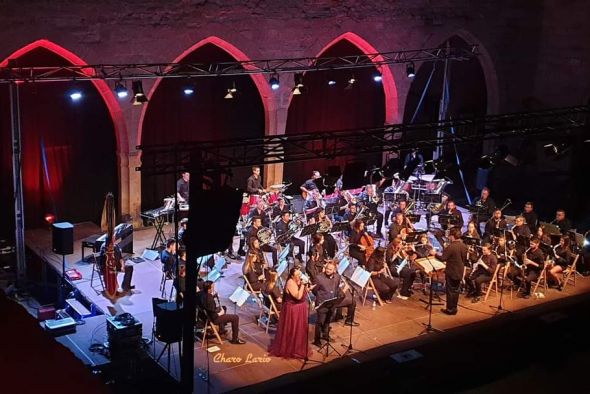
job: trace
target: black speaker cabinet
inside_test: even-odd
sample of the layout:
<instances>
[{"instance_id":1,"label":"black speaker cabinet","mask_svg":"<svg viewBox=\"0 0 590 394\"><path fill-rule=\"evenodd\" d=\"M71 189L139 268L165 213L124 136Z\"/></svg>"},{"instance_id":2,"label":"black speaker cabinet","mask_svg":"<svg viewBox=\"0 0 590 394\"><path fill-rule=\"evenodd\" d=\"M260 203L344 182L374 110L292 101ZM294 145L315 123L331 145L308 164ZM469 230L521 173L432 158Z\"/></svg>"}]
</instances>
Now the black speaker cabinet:
<instances>
[{"instance_id":1,"label":"black speaker cabinet","mask_svg":"<svg viewBox=\"0 0 590 394\"><path fill-rule=\"evenodd\" d=\"M52 227L52 249L54 253L61 255L68 255L73 254L73 231L74 227L71 223L65 222L59 223L54 223Z\"/></svg>"}]
</instances>

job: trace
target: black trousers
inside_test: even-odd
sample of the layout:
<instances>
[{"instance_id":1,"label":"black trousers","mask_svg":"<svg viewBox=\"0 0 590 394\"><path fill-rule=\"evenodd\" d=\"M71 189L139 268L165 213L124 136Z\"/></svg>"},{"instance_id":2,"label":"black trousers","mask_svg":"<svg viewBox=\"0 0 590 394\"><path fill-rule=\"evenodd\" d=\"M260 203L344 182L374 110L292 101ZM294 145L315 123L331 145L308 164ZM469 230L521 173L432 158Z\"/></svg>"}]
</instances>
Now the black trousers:
<instances>
[{"instance_id":1,"label":"black trousers","mask_svg":"<svg viewBox=\"0 0 590 394\"><path fill-rule=\"evenodd\" d=\"M526 273L524 278L525 282L525 294L530 294L532 284L531 282L536 280L538 279L540 275L540 271L529 269Z\"/></svg>"},{"instance_id":2,"label":"black trousers","mask_svg":"<svg viewBox=\"0 0 590 394\"><path fill-rule=\"evenodd\" d=\"M373 212L373 216L374 214L376 218L376 228L375 232L379 234L381 233L382 228L384 219L384 215L378 211L377 212Z\"/></svg>"},{"instance_id":3,"label":"black trousers","mask_svg":"<svg viewBox=\"0 0 590 394\"><path fill-rule=\"evenodd\" d=\"M400 271L399 275L401 283L400 295L408 297L411 295L410 289L417 275L415 270L410 268L406 266Z\"/></svg>"},{"instance_id":4,"label":"black trousers","mask_svg":"<svg viewBox=\"0 0 590 394\"><path fill-rule=\"evenodd\" d=\"M366 256L364 251L361 251L355 247L349 247L349 256L358 260L360 265L364 267L366 264Z\"/></svg>"},{"instance_id":5,"label":"black trousers","mask_svg":"<svg viewBox=\"0 0 590 394\"><path fill-rule=\"evenodd\" d=\"M481 288L483 283L489 283L492 279L492 275L488 272L484 270L478 270L474 274L470 275L468 280L466 281L467 289L469 293L473 293L477 296L481 296Z\"/></svg>"},{"instance_id":6,"label":"black trousers","mask_svg":"<svg viewBox=\"0 0 590 394\"><path fill-rule=\"evenodd\" d=\"M302 240L298 238L294 237L292 237L289 244L290 244L290 248L289 255L291 257L293 257L294 253L294 247L297 246L298 248L298 252L297 257L302 263L303 261L303 256L305 248L305 242Z\"/></svg>"},{"instance_id":7,"label":"black trousers","mask_svg":"<svg viewBox=\"0 0 590 394\"><path fill-rule=\"evenodd\" d=\"M460 290L461 284L461 279L452 279L448 277L446 279L446 309L452 312L457 311L457 308Z\"/></svg>"},{"instance_id":8,"label":"black trousers","mask_svg":"<svg viewBox=\"0 0 590 394\"><path fill-rule=\"evenodd\" d=\"M346 292L344 299L336 305L337 310L336 315L338 316L342 316L342 309L347 308L347 314L346 321L350 321L350 322L354 321L355 310L356 308L356 301L350 292Z\"/></svg>"},{"instance_id":9,"label":"black trousers","mask_svg":"<svg viewBox=\"0 0 590 394\"><path fill-rule=\"evenodd\" d=\"M231 323L232 331L232 340L235 341L238 339L239 325L239 316L232 314L226 314L217 317L213 322L215 324L220 325L222 332L226 323Z\"/></svg>"},{"instance_id":10,"label":"black trousers","mask_svg":"<svg viewBox=\"0 0 590 394\"><path fill-rule=\"evenodd\" d=\"M329 323L333 320L335 313L336 309L332 306L328 307L323 306L317 309L316 323L315 327L314 340L315 342L319 342L321 336L325 338L329 336Z\"/></svg>"},{"instance_id":11,"label":"black trousers","mask_svg":"<svg viewBox=\"0 0 590 394\"><path fill-rule=\"evenodd\" d=\"M392 212L393 211L389 208L385 210L384 220L385 226L388 227L390 220L390 216Z\"/></svg>"},{"instance_id":12,"label":"black trousers","mask_svg":"<svg viewBox=\"0 0 590 394\"><path fill-rule=\"evenodd\" d=\"M371 278L376 289L380 297L385 300L391 300L397 289L400 281L399 278L393 278L387 277L382 274L376 276L372 276Z\"/></svg>"}]
</instances>

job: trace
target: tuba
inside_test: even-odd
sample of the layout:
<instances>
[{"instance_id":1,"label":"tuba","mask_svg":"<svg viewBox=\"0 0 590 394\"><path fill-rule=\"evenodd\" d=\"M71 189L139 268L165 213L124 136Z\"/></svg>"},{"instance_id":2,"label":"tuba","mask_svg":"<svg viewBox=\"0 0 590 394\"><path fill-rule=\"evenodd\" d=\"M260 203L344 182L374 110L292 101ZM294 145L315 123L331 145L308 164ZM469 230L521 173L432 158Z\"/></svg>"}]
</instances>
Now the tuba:
<instances>
[{"instance_id":1,"label":"tuba","mask_svg":"<svg viewBox=\"0 0 590 394\"><path fill-rule=\"evenodd\" d=\"M320 233L329 233L332 227L332 224L330 220L322 220L319 224L317 232Z\"/></svg>"},{"instance_id":2,"label":"tuba","mask_svg":"<svg viewBox=\"0 0 590 394\"><path fill-rule=\"evenodd\" d=\"M261 245L269 244L271 241L272 236L272 232L269 228L263 227L262 227L258 230L257 235L257 237Z\"/></svg>"}]
</instances>

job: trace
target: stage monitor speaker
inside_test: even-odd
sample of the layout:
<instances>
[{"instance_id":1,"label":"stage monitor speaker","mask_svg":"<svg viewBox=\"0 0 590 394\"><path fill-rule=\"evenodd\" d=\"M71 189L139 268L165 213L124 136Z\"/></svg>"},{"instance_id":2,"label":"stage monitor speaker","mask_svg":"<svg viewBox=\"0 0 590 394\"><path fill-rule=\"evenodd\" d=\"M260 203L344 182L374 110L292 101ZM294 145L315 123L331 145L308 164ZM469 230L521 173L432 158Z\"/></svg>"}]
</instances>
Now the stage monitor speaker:
<instances>
[{"instance_id":1,"label":"stage monitor speaker","mask_svg":"<svg viewBox=\"0 0 590 394\"><path fill-rule=\"evenodd\" d=\"M351 162L346 164L343 172L342 179L342 186L343 190L346 190L359 188L365 185L365 172L367 169L366 162L362 161L357 162Z\"/></svg>"},{"instance_id":2,"label":"stage monitor speaker","mask_svg":"<svg viewBox=\"0 0 590 394\"><path fill-rule=\"evenodd\" d=\"M52 227L52 249L54 253L61 255L68 255L73 254L73 224L66 222L59 223L54 223Z\"/></svg>"}]
</instances>

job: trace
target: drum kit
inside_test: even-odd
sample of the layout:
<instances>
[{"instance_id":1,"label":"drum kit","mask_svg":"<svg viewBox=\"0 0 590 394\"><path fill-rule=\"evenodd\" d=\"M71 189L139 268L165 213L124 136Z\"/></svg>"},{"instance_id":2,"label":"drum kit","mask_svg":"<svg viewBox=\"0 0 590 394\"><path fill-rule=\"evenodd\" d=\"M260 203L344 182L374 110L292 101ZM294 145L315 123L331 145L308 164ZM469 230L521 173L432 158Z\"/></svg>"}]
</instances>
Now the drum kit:
<instances>
[{"instance_id":1,"label":"drum kit","mask_svg":"<svg viewBox=\"0 0 590 394\"><path fill-rule=\"evenodd\" d=\"M282 183L280 184L274 184L268 187L269 191L263 194L255 194L243 193L242 204L240 211L240 215L245 216L249 213L252 208L256 207L259 202L263 201L267 207L267 209L272 209L272 205L278 203L278 198L283 197L287 202L294 197L283 194L286 189L292 184L290 183L286 184Z\"/></svg>"}]
</instances>

